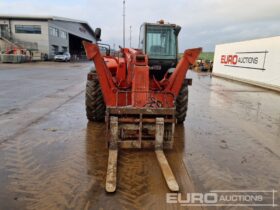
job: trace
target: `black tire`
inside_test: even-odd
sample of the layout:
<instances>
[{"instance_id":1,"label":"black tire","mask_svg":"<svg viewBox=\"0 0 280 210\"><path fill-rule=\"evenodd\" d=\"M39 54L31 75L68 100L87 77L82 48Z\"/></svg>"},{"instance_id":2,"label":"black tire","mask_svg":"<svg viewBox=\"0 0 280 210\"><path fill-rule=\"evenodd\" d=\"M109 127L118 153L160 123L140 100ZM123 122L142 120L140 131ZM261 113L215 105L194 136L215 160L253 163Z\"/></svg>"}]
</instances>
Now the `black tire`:
<instances>
[{"instance_id":1,"label":"black tire","mask_svg":"<svg viewBox=\"0 0 280 210\"><path fill-rule=\"evenodd\" d=\"M176 113L177 123L180 124L184 122L187 114L188 104L188 83L185 79L182 85L181 89L178 96L176 100Z\"/></svg>"},{"instance_id":2,"label":"black tire","mask_svg":"<svg viewBox=\"0 0 280 210\"><path fill-rule=\"evenodd\" d=\"M92 80L88 80L86 86L86 100L85 98L86 111L87 117L89 121L98 122L103 122L105 119L105 114L106 108L101 90L100 84L98 80L97 76L95 72L91 72L93 78Z\"/></svg>"}]
</instances>

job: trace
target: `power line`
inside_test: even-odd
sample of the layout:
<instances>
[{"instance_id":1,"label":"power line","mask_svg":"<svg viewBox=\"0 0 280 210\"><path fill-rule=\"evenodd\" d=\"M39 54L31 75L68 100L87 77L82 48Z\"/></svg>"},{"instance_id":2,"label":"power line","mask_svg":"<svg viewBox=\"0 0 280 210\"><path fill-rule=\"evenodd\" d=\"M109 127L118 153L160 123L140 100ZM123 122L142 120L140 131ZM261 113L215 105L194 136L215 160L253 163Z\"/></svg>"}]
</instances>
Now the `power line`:
<instances>
[{"instance_id":1,"label":"power line","mask_svg":"<svg viewBox=\"0 0 280 210\"><path fill-rule=\"evenodd\" d=\"M123 48L125 48L125 0L123 0Z\"/></svg>"},{"instance_id":2,"label":"power line","mask_svg":"<svg viewBox=\"0 0 280 210\"><path fill-rule=\"evenodd\" d=\"M130 24L130 48L132 48L132 43L131 45L132 41L132 26Z\"/></svg>"}]
</instances>

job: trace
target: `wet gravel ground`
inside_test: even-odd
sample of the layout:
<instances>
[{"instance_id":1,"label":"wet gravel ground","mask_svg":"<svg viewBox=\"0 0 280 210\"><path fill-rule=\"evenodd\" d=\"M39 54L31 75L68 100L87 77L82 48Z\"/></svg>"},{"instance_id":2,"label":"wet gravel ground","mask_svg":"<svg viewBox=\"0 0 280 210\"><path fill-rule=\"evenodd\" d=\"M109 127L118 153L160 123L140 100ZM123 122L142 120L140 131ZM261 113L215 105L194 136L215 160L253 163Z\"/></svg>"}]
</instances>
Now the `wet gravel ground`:
<instances>
[{"instance_id":1,"label":"wet gravel ground","mask_svg":"<svg viewBox=\"0 0 280 210\"><path fill-rule=\"evenodd\" d=\"M0 65L0 210L26 209L174 209L278 209L266 206L260 207L226 207L184 206L166 203L166 195L168 191L153 151L137 151L125 150L120 152L118 162L118 191L113 194L107 194L104 189L108 152L106 148L105 127L103 123L91 123L86 120L84 106L84 90L86 76L90 63L37 63L18 65ZM188 77L193 77L193 85L189 89L189 107L187 119L184 125L177 125L175 135L175 148L171 151L167 151L166 155L181 188L182 197L191 192L230 191L250 190L261 191L275 191L275 204L280 204L280 94L264 89L213 77L207 74L189 72ZM271 192L265 192L263 204L272 203Z\"/></svg>"}]
</instances>

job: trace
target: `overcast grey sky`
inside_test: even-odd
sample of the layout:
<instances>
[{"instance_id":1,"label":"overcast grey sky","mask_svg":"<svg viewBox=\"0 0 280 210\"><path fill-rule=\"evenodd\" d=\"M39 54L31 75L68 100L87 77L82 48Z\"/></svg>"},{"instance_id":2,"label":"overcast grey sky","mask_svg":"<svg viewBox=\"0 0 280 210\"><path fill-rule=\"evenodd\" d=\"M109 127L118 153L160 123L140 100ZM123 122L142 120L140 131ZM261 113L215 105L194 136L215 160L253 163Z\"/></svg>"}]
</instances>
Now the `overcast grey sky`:
<instances>
[{"instance_id":1,"label":"overcast grey sky","mask_svg":"<svg viewBox=\"0 0 280 210\"><path fill-rule=\"evenodd\" d=\"M280 0L266 0L262 1L252 0L201 0L197 1L191 0L126 0L126 25L127 43L129 43L129 26L132 25L132 46L137 48L138 42L139 27L142 22L155 22L158 20L163 19L169 22L178 24L182 26L182 30L180 34L179 44L180 52L187 48L200 46L204 48L204 51L213 51L216 44L221 43L244 40L263 37L280 35ZM0 10L1 14L6 14L45 15L53 15L84 20L88 22L93 28L102 27L102 41L118 46L122 44L122 0L51 0L47 1L33 0L0 0Z\"/></svg>"}]
</instances>

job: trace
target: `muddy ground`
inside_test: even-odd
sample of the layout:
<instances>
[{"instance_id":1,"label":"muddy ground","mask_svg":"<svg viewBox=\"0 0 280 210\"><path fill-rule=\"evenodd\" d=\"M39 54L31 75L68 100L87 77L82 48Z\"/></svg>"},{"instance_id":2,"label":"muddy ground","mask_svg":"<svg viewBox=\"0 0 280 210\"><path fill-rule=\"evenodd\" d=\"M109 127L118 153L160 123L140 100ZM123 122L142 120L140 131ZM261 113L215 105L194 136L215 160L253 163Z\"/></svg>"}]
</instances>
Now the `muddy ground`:
<instances>
[{"instance_id":1,"label":"muddy ground","mask_svg":"<svg viewBox=\"0 0 280 210\"><path fill-rule=\"evenodd\" d=\"M169 191L164 181L153 151L120 151L118 163L118 191L114 194L106 194L104 188L108 152L106 148L105 128L103 123L89 123L85 117L84 100L85 79L90 63L43 63L12 65L0 64L0 210L29 209L101 209L105 210L110 209L220 209L276 209L280 207L207 207L203 206L193 207L166 203L166 195ZM193 77L193 86L189 88L189 107L187 119L184 125L177 125L175 135L175 149L165 152L180 186L182 195L191 192L209 192L215 190L247 190L268 191L275 190L275 204L280 204L280 94L267 90L201 74L189 72L189 77ZM265 203L272 203L269 192L265 194Z\"/></svg>"}]
</instances>

